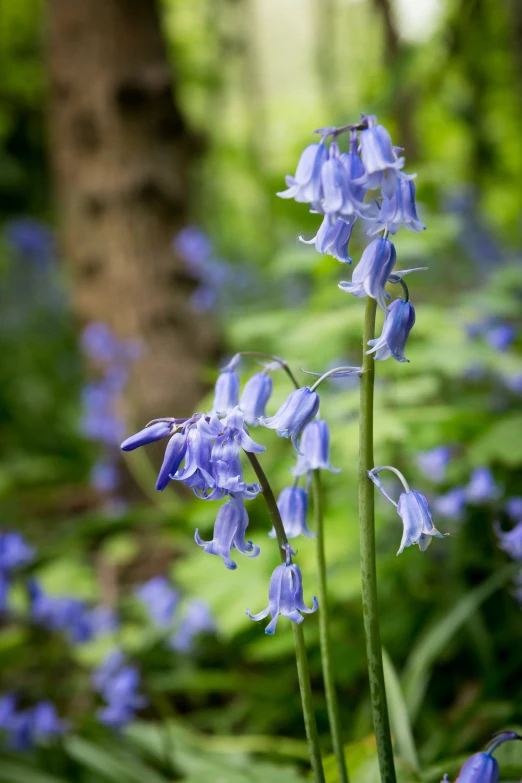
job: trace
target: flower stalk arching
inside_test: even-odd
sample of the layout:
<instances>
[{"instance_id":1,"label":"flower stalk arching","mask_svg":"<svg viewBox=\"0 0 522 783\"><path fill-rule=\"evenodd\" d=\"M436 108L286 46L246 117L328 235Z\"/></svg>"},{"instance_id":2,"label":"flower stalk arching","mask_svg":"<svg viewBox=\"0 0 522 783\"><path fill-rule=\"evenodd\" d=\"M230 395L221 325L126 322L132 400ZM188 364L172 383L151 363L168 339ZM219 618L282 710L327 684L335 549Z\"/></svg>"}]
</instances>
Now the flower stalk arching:
<instances>
[{"instance_id":1,"label":"flower stalk arching","mask_svg":"<svg viewBox=\"0 0 522 783\"><path fill-rule=\"evenodd\" d=\"M374 485L369 476L374 464L373 451L373 416L375 363L373 356L364 351L360 390L360 428L358 480L359 484L359 508L361 575L363 615L371 700L372 716L377 748L382 783L396 783L396 779L385 685L379 622L376 567L374 496ZM363 334L363 345L374 339L377 303L374 298L367 297Z\"/></svg>"},{"instance_id":2,"label":"flower stalk arching","mask_svg":"<svg viewBox=\"0 0 522 783\"><path fill-rule=\"evenodd\" d=\"M313 705L308 660L303 630L300 624L292 623L299 685L306 733L312 769L314 777L314 783L325 783L319 740ZM276 533L282 563L288 564L291 550L273 491L266 475L256 455L251 452L245 452L259 480L272 524Z\"/></svg>"}]
</instances>

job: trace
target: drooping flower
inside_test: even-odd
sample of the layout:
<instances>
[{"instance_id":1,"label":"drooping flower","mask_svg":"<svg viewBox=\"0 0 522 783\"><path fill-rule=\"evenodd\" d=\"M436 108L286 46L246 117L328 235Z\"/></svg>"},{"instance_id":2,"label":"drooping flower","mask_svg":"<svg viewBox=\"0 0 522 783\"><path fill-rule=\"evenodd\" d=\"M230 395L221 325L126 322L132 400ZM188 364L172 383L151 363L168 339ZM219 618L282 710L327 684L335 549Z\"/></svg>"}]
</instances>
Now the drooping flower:
<instances>
[{"instance_id":1,"label":"drooping flower","mask_svg":"<svg viewBox=\"0 0 522 783\"><path fill-rule=\"evenodd\" d=\"M231 570L237 569L237 565L231 558L231 549L235 549L241 553L250 557L259 556L260 548L245 540L245 535L248 524L248 516L241 494L230 498L219 510L216 520L212 540L207 542L202 540L196 528L195 535L195 542L204 549L206 553L221 557L226 567Z\"/></svg>"},{"instance_id":2,"label":"drooping flower","mask_svg":"<svg viewBox=\"0 0 522 783\"><path fill-rule=\"evenodd\" d=\"M372 241L365 249L360 260L353 273L351 282L343 281L339 284L339 288L358 297L369 296L375 299L382 309L386 310L386 299L392 298L385 292L385 287L396 261L395 247L389 239L379 238Z\"/></svg>"},{"instance_id":3,"label":"drooping flower","mask_svg":"<svg viewBox=\"0 0 522 783\"><path fill-rule=\"evenodd\" d=\"M414 232L418 233L427 227L417 217L415 198L415 185L413 180L399 174L395 191L391 198L385 198L382 203L380 213L378 219L379 224L385 226L391 234L395 234L401 226Z\"/></svg>"},{"instance_id":4,"label":"drooping flower","mask_svg":"<svg viewBox=\"0 0 522 783\"><path fill-rule=\"evenodd\" d=\"M309 240L305 240L301 235L298 239L305 244L315 244L316 250L322 254L328 254L332 256L342 263L347 263L351 264L352 260L348 252L349 243L355 221L355 217L346 220L340 219L336 219L333 223L328 216L325 217L315 237Z\"/></svg>"},{"instance_id":5,"label":"drooping flower","mask_svg":"<svg viewBox=\"0 0 522 783\"><path fill-rule=\"evenodd\" d=\"M322 197L322 189L321 172L323 164L328 160L328 150L323 143L308 145L301 155L294 177L287 175L285 180L288 190L276 193L280 197L286 199L293 198L296 202L319 204Z\"/></svg>"},{"instance_id":6,"label":"drooping flower","mask_svg":"<svg viewBox=\"0 0 522 783\"><path fill-rule=\"evenodd\" d=\"M473 755L467 760L461 769L458 777L455 783L498 783L499 779L499 765L495 758L488 753L482 752Z\"/></svg>"},{"instance_id":7,"label":"drooping flower","mask_svg":"<svg viewBox=\"0 0 522 783\"><path fill-rule=\"evenodd\" d=\"M292 539L302 535L309 537L317 536L307 526L306 521L308 509L308 494L305 489L297 486L285 487L280 494L277 503L287 538ZM273 528L268 535L272 538L276 538L276 534Z\"/></svg>"},{"instance_id":8,"label":"drooping flower","mask_svg":"<svg viewBox=\"0 0 522 783\"><path fill-rule=\"evenodd\" d=\"M383 172L389 169L401 169L405 163L404 158L397 158L394 151L388 131L381 125L375 125L376 118L371 115L368 119L369 127L361 132L359 137L360 143L362 161L365 169L368 174L372 174L378 172Z\"/></svg>"},{"instance_id":9,"label":"drooping flower","mask_svg":"<svg viewBox=\"0 0 522 783\"><path fill-rule=\"evenodd\" d=\"M438 483L443 482L446 474L446 468L451 458L452 450L447 446L440 446L428 451L420 452L417 456L417 463L422 473L432 481Z\"/></svg>"},{"instance_id":10,"label":"drooping flower","mask_svg":"<svg viewBox=\"0 0 522 783\"><path fill-rule=\"evenodd\" d=\"M197 599L193 599L189 604L176 633L171 637L169 646L178 652L183 653L190 652L196 636L203 633L211 633L215 631L216 626L209 607L204 601Z\"/></svg>"},{"instance_id":11,"label":"drooping flower","mask_svg":"<svg viewBox=\"0 0 522 783\"><path fill-rule=\"evenodd\" d=\"M439 515L449 518L458 519L462 516L466 502L466 490L462 487L456 487L444 494L439 496L434 500L433 505L435 512Z\"/></svg>"},{"instance_id":12,"label":"drooping flower","mask_svg":"<svg viewBox=\"0 0 522 783\"><path fill-rule=\"evenodd\" d=\"M155 624L160 627L168 627L172 624L174 613L179 601L179 592L173 588L168 579L163 576L155 576L136 589L136 595L145 606L150 616Z\"/></svg>"},{"instance_id":13,"label":"drooping flower","mask_svg":"<svg viewBox=\"0 0 522 783\"><path fill-rule=\"evenodd\" d=\"M275 633L279 615L287 618L300 625L304 618L301 613L314 613L318 607L317 599L314 595L312 608L307 607L303 598L303 588L301 571L296 564L283 564L275 568L270 581L269 592L269 602L267 608L256 614L251 614L250 610L246 609L247 616L254 621L258 621L270 615L271 619L264 632L271 635Z\"/></svg>"},{"instance_id":14,"label":"drooping flower","mask_svg":"<svg viewBox=\"0 0 522 783\"><path fill-rule=\"evenodd\" d=\"M262 419L263 426L276 430L279 437L289 437L297 451L299 451L298 439L301 433L308 423L314 418L318 411L320 402L318 392L311 391L310 387L303 387L292 392L274 416Z\"/></svg>"},{"instance_id":15,"label":"drooping flower","mask_svg":"<svg viewBox=\"0 0 522 783\"><path fill-rule=\"evenodd\" d=\"M404 354L405 345L411 330L415 322L415 311L411 302L396 298L386 309L385 320L380 338L367 341L371 348L366 353L375 353L375 360L385 360L392 356L397 362L408 362Z\"/></svg>"},{"instance_id":16,"label":"drooping flower","mask_svg":"<svg viewBox=\"0 0 522 783\"><path fill-rule=\"evenodd\" d=\"M168 484L172 475L176 473L184 458L187 450L188 441L187 434L180 432L176 432L170 439L166 448L163 462L159 472L156 487L156 491L163 491Z\"/></svg>"},{"instance_id":17,"label":"drooping flower","mask_svg":"<svg viewBox=\"0 0 522 783\"><path fill-rule=\"evenodd\" d=\"M228 369L220 373L216 382L214 393L213 412L219 415L227 415L232 409L238 405L240 382L238 374L232 369Z\"/></svg>"},{"instance_id":18,"label":"drooping flower","mask_svg":"<svg viewBox=\"0 0 522 783\"><path fill-rule=\"evenodd\" d=\"M300 448L302 453L298 456L296 465L292 471L294 476L298 477L307 473L312 470L323 469L335 473L340 472L340 470L333 467L330 462L329 448L330 436L329 426L326 421L319 419L310 422L303 431L300 444Z\"/></svg>"},{"instance_id":19,"label":"drooping flower","mask_svg":"<svg viewBox=\"0 0 522 783\"><path fill-rule=\"evenodd\" d=\"M330 145L330 158L322 165L321 178L323 189L323 197L319 205L314 205L317 211L323 213L329 217L332 222L338 218L352 222L358 216L370 218L378 217L378 208L375 203L363 203L366 190L359 180L365 175L364 167L356 151L357 141L351 143L351 153L340 154L338 145L334 142Z\"/></svg>"},{"instance_id":20,"label":"drooping flower","mask_svg":"<svg viewBox=\"0 0 522 783\"><path fill-rule=\"evenodd\" d=\"M522 562L522 520L513 528L507 532L503 532L498 522L495 526L496 533L499 539L499 546L503 551L507 552L512 559Z\"/></svg>"},{"instance_id":21,"label":"drooping flower","mask_svg":"<svg viewBox=\"0 0 522 783\"><path fill-rule=\"evenodd\" d=\"M444 534L440 533L433 525L432 519L427 500L420 492L413 490L414 491L404 492L400 495L397 507L397 512L402 519L404 527L403 535L398 553L399 554L407 547L413 544L417 544L421 551L425 551L431 542L432 537L444 538Z\"/></svg>"},{"instance_id":22,"label":"drooping flower","mask_svg":"<svg viewBox=\"0 0 522 783\"><path fill-rule=\"evenodd\" d=\"M240 398L239 406L244 415L244 419L247 424L251 426L259 426L259 419L265 416L265 409L272 392L273 382L271 376L266 372L261 372L253 375L246 383Z\"/></svg>"},{"instance_id":23,"label":"drooping flower","mask_svg":"<svg viewBox=\"0 0 522 783\"><path fill-rule=\"evenodd\" d=\"M499 488L496 484L492 473L490 469L486 467L477 467L474 471L466 488L466 498L469 503L478 504L497 498L499 495Z\"/></svg>"}]
</instances>

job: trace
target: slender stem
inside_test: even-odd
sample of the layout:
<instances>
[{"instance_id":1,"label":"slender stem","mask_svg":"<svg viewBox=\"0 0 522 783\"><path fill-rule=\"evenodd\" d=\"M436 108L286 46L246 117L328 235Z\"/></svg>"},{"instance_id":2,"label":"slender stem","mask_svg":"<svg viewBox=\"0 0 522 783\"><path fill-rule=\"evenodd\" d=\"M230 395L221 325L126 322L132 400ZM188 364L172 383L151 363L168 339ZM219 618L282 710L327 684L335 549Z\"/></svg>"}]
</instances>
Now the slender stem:
<instances>
[{"instance_id":1,"label":"slender stem","mask_svg":"<svg viewBox=\"0 0 522 783\"><path fill-rule=\"evenodd\" d=\"M289 366L285 360L280 357L265 352L245 350L238 353L242 356L256 356L270 359L275 362L279 364L286 373L294 385L296 389L300 387L300 385L293 374Z\"/></svg>"},{"instance_id":2,"label":"slender stem","mask_svg":"<svg viewBox=\"0 0 522 783\"><path fill-rule=\"evenodd\" d=\"M373 722L376 739L381 777L382 783L396 783L396 779L386 697L378 612L374 516L374 485L366 473L373 468L373 408L374 386L374 357L365 351L368 341L374 338L375 330L376 301L368 296L366 307L363 336L363 373L361 377L360 409L359 484L359 506L362 594L363 613Z\"/></svg>"},{"instance_id":3,"label":"slender stem","mask_svg":"<svg viewBox=\"0 0 522 783\"><path fill-rule=\"evenodd\" d=\"M292 623L294 636L295 652L305 728L313 774L315 783L325 783L319 740L313 707L311 685L306 648L302 626ZM262 488L264 497L277 538L282 562L286 562L286 548L288 541L279 510L270 484L256 455L251 452L246 452Z\"/></svg>"},{"instance_id":4,"label":"slender stem","mask_svg":"<svg viewBox=\"0 0 522 783\"><path fill-rule=\"evenodd\" d=\"M330 644L325 550L324 545L324 536L323 513L321 478L319 470L313 470L312 475L312 491L315 527L317 535L317 554L319 585L318 589L319 605L319 621L320 643L323 676L327 707L333 749L337 764L339 779L339 783L348 783L348 775L344 755L337 696L335 686Z\"/></svg>"}]
</instances>

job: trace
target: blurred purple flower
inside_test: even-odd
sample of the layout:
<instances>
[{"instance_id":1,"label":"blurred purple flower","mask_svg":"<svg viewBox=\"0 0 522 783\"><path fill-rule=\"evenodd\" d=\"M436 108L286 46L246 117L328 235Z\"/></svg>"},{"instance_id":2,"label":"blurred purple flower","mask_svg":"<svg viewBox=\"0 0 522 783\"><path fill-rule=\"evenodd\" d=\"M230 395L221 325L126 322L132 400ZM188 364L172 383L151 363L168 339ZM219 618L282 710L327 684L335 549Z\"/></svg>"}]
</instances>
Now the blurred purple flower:
<instances>
[{"instance_id":1,"label":"blurred purple flower","mask_svg":"<svg viewBox=\"0 0 522 783\"><path fill-rule=\"evenodd\" d=\"M506 532L502 531L499 523L495 523L495 531L499 539L499 547L508 554L512 559L522 562L522 521L519 521L514 528Z\"/></svg>"},{"instance_id":2,"label":"blurred purple flower","mask_svg":"<svg viewBox=\"0 0 522 783\"><path fill-rule=\"evenodd\" d=\"M490 469L486 467L477 467L474 471L466 488L466 499L469 503L478 504L498 498L500 494L499 488L496 484L492 473Z\"/></svg>"},{"instance_id":3,"label":"blurred purple flower","mask_svg":"<svg viewBox=\"0 0 522 783\"><path fill-rule=\"evenodd\" d=\"M0 572L7 574L16 569L25 566L33 561L35 554L34 549L27 544L22 535L16 532L0 532Z\"/></svg>"},{"instance_id":4,"label":"blurred purple flower","mask_svg":"<svg viewBox=\"0 0 522 783\"><path fill-rule=\"evenodd\" d=\"M511 519L513 521L517 522L522 521L522 497L512 497L507 500L504 507L506 512Z\"/></svg>"},{"instance_id":5,"label":"blurred purple flower","mask_svg":"<svg viewBox=\"0 0 522 783\"><path fill-rule=\"evenodd\" d=\"M204 264L214 251L211 243L203 230L195 226L185 226L176 236L173 243L174 250L181 256L193 273L198 276L202 273Z\"/></svg>"},{"instance_id":6,"label":"blurred purple flower","mask_svg":"<svg viewBox=\"0 0 522 783\"><path fill-rule=\"evenodd\" d=\"M71 644L82 644L109 630L113 630L117 622L115 615L107 608L91 608L84 602L76 598L65 596L50 596L45 594L35 579L30 579L27 584L30 598L30 615L33 621L44 626L49 630L63 631L67 636Z\"/></svg>"},{"instance_id":7,"label":"blurred purple flower","mask_svg":"<svg viewBox=\"0 0 522 783\"><path fill-rule=\"evenodd\" d=\"M126 664L123 654L120 650L114 650L108 654L103 662L93 673L92 680L94 688L108 704L97 712L99 721L112 728L118 730L133 720L135 711L146 705L147 701L138 691L140 684L140 676L137 667Z\"/></svg>"},{"instance_id":8,"label":"blurred purple flower","mask_svg":"<svg viewBox=\"0 0 522 783\"><path fill-rule=\"evenodd\" d=\"M202 633L211 633L215 631L216 627L209 607L203 600L195 599L190 602L180 623L178 630L173 635L170 640L170 647L176 651L182 653L189 652L193 645L195 637Z\"/></svg>"},{"instance_id":9,"label":"blurred purple flower","mask_svg":"<svg viewBox=\"0 0 522 783\"><path fill-rule=\"evenodd\" d=\"M516 336L516 330L511 324L500 324L487 330L485 335L488 342L493 348L500 351L504 351L509 348Z\"/></svg>"},{"instance_id":10,"label":"blurred purple flower","mask_svg":"<svg viewBox=\"0 0 522 783\"><path fill-rule=\"evenodd\" d=\"M466 502L466 490L462 487L457 487L450 490L446 493L435 498L433 505L434 510L437 515L449 518L458 519L462 516Z\"/></svg>"},{"instance_id":11,"label":"blurred purple flower","mask_svg":"<svg viewBox=\"0 0 522 783\"><path fill-rule=\"evenodd\" d=\"M56 250L54 237L50 229L42 223L32 218L20 218L7 223L4 228L7 241L12 245L16 252L36 264L47 265L56 257Z\"/></svg>"},{"instance_id":12,"label":"blurred purple flower","mask_svg":"<svg viewBox=\"0 0 522 783\"><path fill-rule=\"evenodd\" d=\"M93 487L100 492L109 493L115 491L118 485L118 470L116 465L103 461L98 461L91 470L90 478L90 482Z\"/></svg>"},{"instance_id":13,"label":"blurred purple flower","mask_svg":"<svg viewBox=\"0 0 522 783\"><path fill-rule=\"evenodd\" d=\"M171 625L174 617L174 613L179 601L179 592L172 587L168 579L163 576L157 576L152 578L135 590L136 595L144 605L154 623L159 627L167 627Z\"/></svg>"},{"instance_id":14,"label":"blurred purple flower","mask_svg":"<svg viewBox=\"0 0 522 783\"><path fill-rule=\"evenodd\" d=\"M451 458L452 450L447 446L440 446L428 451L420 452L417 456L417 464L422 473L428 478L435 483L440 483L445 480L446 468Z\"/></svg>"}]
</instances>

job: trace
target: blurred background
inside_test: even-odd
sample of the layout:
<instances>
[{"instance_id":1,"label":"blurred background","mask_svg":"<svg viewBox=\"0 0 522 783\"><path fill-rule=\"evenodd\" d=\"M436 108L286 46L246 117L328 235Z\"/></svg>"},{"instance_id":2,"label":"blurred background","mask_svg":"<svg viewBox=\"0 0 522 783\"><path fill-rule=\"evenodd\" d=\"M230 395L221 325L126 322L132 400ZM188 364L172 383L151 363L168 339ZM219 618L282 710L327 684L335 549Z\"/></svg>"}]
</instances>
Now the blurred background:
<instances>
[{"instance_id":1,"label":"blurred background","mask_svg":"<svg viewBox=\"0 0 522 783\"><path fill-rule=\"evenodd\" d=\"M411 547L396 559L401 530L394 508L378 499L378 557L382 634L387 653L390 707L402 782L438 783L500 728L522 728L522 486L522 330L520 305L522 300L522 4L514 0L62 0L5 0L0 7L0 682L1 783L116 783L300 781L306 777L307 759L290 629L282 620L273 639L244 615L265 606L270 572L278 561L262 499L249 502L252 536L263 552L231 573L192 542L195 527L209 539L218 507L171 488L156 494L154 484L163 446L120 456L119 442L153 418L209 409L217 371L237 349L265 350L283 356L296 372L360 363L363 303L338 291L347 269L297 240L314 236L319 222L304 206L276 198L316 127L357 121L360 112L375 113L406 153L408 172L417 172L418 211L428 231L397 236L398 268L430 267L409 280L418 318L406 351L411 364L379 363L376 399L376 461L397 466L431 501L437 528L452 535L423 554ZM356 503L358 385L345 378L323 385L322 412L332 428L332 463L343 472L324 475L332 628L344 733L353 783L376 782L360 603ZM317 619L313 615L305 624L328 782L336 781L321 680ZM268 447L263 462L277 493L287 485L294 458L290 444L259 428L253 436ZM307 601L316 590L314 540L298 542ZM522 752L512 744L499 750L503 782L520 779ZM276 375L272 413L289 392L287 379ZM351 241L356 261L367 240L362 229ZM243 380L259 368L251 359L242 366Z\"/></svg>"}]
</instances>

